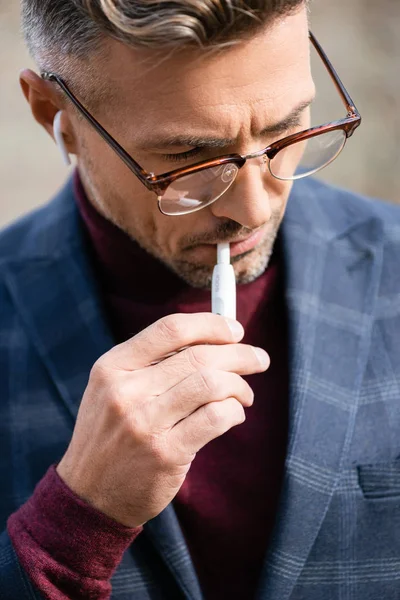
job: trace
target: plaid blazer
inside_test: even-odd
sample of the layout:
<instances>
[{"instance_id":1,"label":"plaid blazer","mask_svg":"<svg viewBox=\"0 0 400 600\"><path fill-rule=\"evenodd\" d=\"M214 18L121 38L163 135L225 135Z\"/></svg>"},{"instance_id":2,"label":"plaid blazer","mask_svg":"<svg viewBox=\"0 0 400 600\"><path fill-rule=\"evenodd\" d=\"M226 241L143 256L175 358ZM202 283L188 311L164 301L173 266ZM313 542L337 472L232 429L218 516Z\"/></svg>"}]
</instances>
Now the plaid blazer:
<instances>
[{"instance_id":1,"label":"plaid blazer","mask_svg":"<svg viewBox=\"0 0 400 600\"><path fill-rule=\"evenodd\" d=\"M309 179L294 184L282 228L285 264L287 269L286 296L289 318L290 362L290 431L284 483L274 531L267 553L255 600L400 600L400 208L365 199ZM8 516L26 501L50 464L60 460L67 447L91 366L113 344L84 245L80 222L69 182L50 204L23 218L0 234L0 532L0 600L40 599L20 565L4 526ZM172 504L144 526L144 532L126 553L113 579L113 600L202 600L200 586Z\"/></svg>"}]
</instances>

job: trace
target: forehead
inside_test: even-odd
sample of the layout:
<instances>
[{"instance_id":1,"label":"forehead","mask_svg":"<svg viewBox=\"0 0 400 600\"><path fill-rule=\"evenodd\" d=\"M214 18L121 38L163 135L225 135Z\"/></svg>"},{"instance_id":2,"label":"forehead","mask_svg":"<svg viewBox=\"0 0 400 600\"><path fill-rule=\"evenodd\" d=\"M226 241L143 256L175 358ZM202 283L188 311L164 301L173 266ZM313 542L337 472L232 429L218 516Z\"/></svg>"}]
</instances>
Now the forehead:
<instances>
[{"instance_id":1,"label":"forehead","mask_svg":"<svg viewBox=\"0 0 400 600\"><path fill-rule=\"evenodd\" d=\"M213 134L229 138L237 138L242 130L260 129L286 115L292 107L309 98L312 93L312 81L310 71L308 28L306 10L301 10L294 15L289 16L276 22L250 39L213 53L185 49L166 57L147 50L135 50L112 40L106 64L101 71L112 98L105 108L108 119L115 120L116 126L134 131L136 141L144 140L147 134L155 128L159 131L171 135L185 133L203 134L212 129Z\"/></svg>"}]
</instances>

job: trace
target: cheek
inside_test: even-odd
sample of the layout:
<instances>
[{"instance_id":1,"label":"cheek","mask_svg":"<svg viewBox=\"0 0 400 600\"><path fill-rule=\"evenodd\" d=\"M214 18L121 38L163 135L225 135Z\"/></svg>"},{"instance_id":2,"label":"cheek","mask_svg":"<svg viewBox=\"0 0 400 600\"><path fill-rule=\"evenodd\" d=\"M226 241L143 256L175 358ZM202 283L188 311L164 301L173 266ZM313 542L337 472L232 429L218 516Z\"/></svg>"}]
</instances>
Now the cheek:
<instances>
[{"instance_id":1,"label":"cheek","mask_svg":"<svg viewBox=\"0 0 400 600\"><path fill-rule=\"evenodd\" d=\"M286 210L287 205L288 201L294 182L293 181L290 181L286 182L281 182L283 185L283 189L279 205L280 215L280 216L281 221L283 217Z\"/></svg>"},{"instance_id":2,"label":"cheek","mask_svg":"<svg viewBox=\"0 0 400 600\"><path fill-rule=\"evenodd\" d=\"M169 217L162 214L159 209L156 194L148 190L104 141L95 136L90 135L85 139L81 138L78 159L78 165L93 199L98 206L102 207L104 215L115 223L138 242L141 246L163 258L167 258L174 255L180 247L180 241L184 235L191 232L194 225L194 218L191 214L186 217Z\"/></svg>"},{"instance_id":3,"label":"cheek","mask_svg":"<svg viewBox=\"0 0 400 600\"><path fill-rule=\"evenodd\" d=\"M267 189L272 212L276 214L278 213L283 214L286 207L287 202L292 186L293 181L285 181L277 179L271 176L271 175L268 171L267 176L267 181L266 185Z\"/></svg>"},{"instance_id":4,"label":"cheek","mask_svg":"<svg viewBox=\"0 0 400 600\"><path fill-rule=\"evenodd\" d=\"M97 200L109 210L113 217L118 217L118 224L123 219L130 230L133 221L138 220L144 222L152 221L152 215L158 213L157 199L156 195L148 190L110 147L95 132L88 134L85 138L80 140L78 159L79 167L88 174L93 185L96 189L98 196Z\"/></svg>"}]
</instances>

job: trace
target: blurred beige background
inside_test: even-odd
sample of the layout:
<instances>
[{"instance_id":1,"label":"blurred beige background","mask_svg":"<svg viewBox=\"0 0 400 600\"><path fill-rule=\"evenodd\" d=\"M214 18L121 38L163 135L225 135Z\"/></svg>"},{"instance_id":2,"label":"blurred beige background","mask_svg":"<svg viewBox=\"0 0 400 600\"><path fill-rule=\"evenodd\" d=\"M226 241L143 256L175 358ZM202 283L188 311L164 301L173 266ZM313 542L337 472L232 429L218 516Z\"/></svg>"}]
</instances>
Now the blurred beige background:
<instances>
[{"instance_id":1,"label":"blurred beige background","mask_svg":"<svg viewBox=\"0 0 400 600\"><path fill-rule=\"evenodd\" d=\"M363 117L363 123L337 161L321 173L322 178L358 192L400 203L397 178L400 173L400 34L400 0L314 0L312 7L312 29L323 45L357 105ZM0 0L0 180L2 191L0 206L0 225L5 224L34 207L47 201L62 184L68 173L61 160L50 137L34 122L19 86L18 75L20 69L32 65L19 34L19 2L15 0Z\"/></svg>"}]
</instances>

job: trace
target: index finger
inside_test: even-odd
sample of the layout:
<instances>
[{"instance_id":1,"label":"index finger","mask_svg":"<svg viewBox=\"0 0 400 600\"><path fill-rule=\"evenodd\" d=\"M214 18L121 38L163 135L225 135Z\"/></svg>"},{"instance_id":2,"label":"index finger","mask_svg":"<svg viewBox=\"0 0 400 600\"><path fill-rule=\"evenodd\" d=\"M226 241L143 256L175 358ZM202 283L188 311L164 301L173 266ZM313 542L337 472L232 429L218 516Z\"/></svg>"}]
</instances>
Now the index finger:
<instances>
[{"instance_id":1,"label":"index finger","mask_svg":"<svg viewBox=\"0 0 400 600\"><path fill-rule=\"evenodd\" d=\"M199 344L224 344L235 343L241 340L244 334L243 326L237 321L214 313L180 313L169 315L157 321L125 342L114 347L106 354L107 360L113 367L126 370L135 370L143 368L170 355L188 346Z\"/></svg>"}]
</instances>

